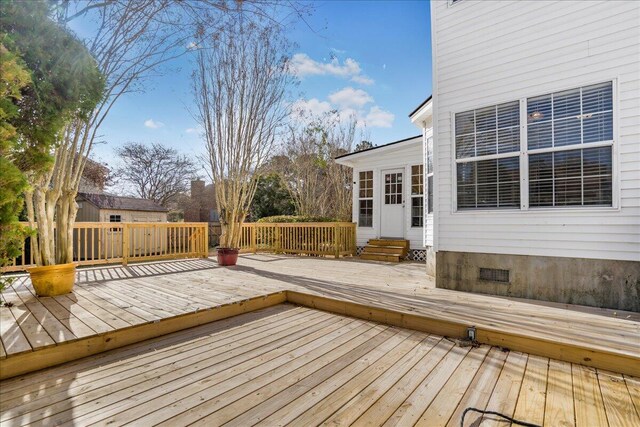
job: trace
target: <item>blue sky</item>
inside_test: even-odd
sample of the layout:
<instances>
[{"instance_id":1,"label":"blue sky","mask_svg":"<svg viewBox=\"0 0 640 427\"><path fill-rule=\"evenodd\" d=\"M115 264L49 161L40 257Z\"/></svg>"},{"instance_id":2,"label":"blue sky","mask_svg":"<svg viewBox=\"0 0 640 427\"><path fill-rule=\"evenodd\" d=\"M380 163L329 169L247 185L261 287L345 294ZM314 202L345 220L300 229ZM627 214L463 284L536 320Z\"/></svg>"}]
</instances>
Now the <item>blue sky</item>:
<instances>
[{"instance_id":1,"label":"blue sky","mask_svg":"<svg viewBox=\"0 0 640 427\"><path fill-rule=\"evenodd\" d=\"M420 133L410 122L407 115L431 93L431 65L429 4L425 1L329 1L314 3L314 13L306 20L308 25L301 22L289 31L288 36L296 45L294 59L301 82L291 96L298 107L320 112L330 108L356 114L361 124L365 123L369 139L377 146ZM94 153L98 160L113 164L113 148L130 141L145 143L158 142L175 147L183 154L203 153L204 143L197 131L197 124L188 111L193 108L190 77L192 64L190 58L183 58L171 73L150 80L144 93L129 94L118 101L100 130L101 139L107 142L96 147Z\"/></svg>"}]
</instances>

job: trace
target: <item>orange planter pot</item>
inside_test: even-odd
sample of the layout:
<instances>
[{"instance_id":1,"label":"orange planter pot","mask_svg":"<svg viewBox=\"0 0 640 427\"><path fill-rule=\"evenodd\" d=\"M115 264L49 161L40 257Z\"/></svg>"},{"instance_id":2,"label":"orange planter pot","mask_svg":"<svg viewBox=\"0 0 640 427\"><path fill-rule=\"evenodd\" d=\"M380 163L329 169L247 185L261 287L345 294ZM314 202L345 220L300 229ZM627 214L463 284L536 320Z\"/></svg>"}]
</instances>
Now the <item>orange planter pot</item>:
<instances>
[{"instance_id":1,"label":"orange planter pot","mask_svg":"<svg viewBox=\"0 0 640 427\"><path fill-rule=\"evenodd\" d=\"M66 264L35 267L28 269L35 292L39 296L54 296L66 294L72 291L75 281L75 270L76 266L73 262Z\"/></svg>"}]
</instances>

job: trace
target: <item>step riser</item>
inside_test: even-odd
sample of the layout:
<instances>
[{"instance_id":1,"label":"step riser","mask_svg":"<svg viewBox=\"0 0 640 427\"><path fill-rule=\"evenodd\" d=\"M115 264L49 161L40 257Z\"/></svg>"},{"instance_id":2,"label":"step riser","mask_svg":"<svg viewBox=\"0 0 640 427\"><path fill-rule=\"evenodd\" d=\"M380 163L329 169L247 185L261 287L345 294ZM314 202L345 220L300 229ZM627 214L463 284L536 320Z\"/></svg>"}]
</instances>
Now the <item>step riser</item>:
<instances>
[{"instance_id":1,"label":"step riser","mask_svg":"<svg viewBox=\"0 0 640 427\"><path fill-rule=\"evenodd\" d=\"M369 245L380 246L399 246L404 248L408 250L409 248L409 241L405 240L400 240L374 239L370 239L368 242Z\"/></svg>"},{"instance_id":2,"label":"step riser","mask_svg":"<svg viewBox=\"0 0 640 427\"><path fill-rule=\"evenodd\" d=\"M379 253L390 254L394 255L403 256L404 252L405 251L401 248L385 247L367 246L363 249L363 253Z\"/></svg>"},{"instance_id":3,"label":"step riser","mask_svg":"<svg viewBox=\"0 0 640 427\"><path fill-rule=\"evenodd\" d=\"M364 253L360 255L360 259L367 260L378 261L399 263L400 261L400 257L396 255L382 254L370 254L372 253L366 254Z\"/></svg>"}]
</instances>

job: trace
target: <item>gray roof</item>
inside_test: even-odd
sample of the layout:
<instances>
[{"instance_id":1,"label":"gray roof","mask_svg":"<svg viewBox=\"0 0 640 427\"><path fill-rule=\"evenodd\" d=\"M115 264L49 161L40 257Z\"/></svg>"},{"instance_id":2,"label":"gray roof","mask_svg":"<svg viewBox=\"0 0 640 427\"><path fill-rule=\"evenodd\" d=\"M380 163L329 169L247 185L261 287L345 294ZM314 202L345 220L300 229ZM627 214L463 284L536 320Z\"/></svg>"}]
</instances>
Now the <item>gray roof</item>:
<instances>
[{"instance_id":1,"label":"gray roof","mask_svg":"<svg viewBox=\"0 0 640 427\"><path fill-rule=\"evenodd\" d=\"M134 211L167 212L170 210L164 207L151 200L132 197L118 196L109 194L81 193L77 195L100 209L127 210Z\"/></svg>"}]
</instances>

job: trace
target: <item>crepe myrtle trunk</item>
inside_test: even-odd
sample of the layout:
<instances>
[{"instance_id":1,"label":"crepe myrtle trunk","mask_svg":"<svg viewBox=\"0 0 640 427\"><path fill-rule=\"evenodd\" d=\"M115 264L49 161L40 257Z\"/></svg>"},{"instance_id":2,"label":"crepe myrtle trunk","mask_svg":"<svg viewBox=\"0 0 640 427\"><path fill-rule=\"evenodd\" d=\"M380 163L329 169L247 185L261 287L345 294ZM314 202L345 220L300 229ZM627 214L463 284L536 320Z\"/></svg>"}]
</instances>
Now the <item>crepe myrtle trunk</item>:
<instances>
[{"instance_id":1,"label":"crepe myrtle trunk","mask_svg":"<svg viewBox=\"0 0 640 427\"><path fill-rule=\"evenodd\" d=\"M73 236L75 220L77 212L76 195L75 191L65 191L61 196L56 207L56 240L58 243L56 246L56 257L57 263L62 264L73 262Z\"/></svg>"},{"instance_id":2,"label":"crepe myrtle trunk","mask_svg":"<svg viewBox=\"0 0 640 427\"><path fill-rule=\"evenodd\" d=\"M220 246L226 248L238 248L241 240L242 226L246 218L246 214L236 209L229 210L222 210L220 217L221 221L222 233L220 239Z\"/></svg>"}]
</instances>

